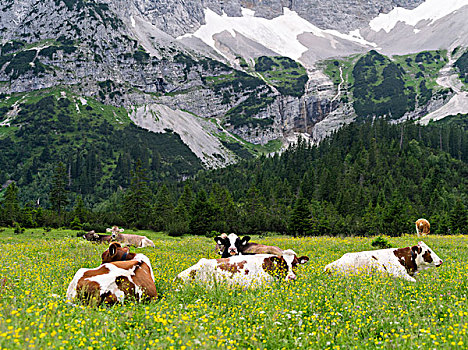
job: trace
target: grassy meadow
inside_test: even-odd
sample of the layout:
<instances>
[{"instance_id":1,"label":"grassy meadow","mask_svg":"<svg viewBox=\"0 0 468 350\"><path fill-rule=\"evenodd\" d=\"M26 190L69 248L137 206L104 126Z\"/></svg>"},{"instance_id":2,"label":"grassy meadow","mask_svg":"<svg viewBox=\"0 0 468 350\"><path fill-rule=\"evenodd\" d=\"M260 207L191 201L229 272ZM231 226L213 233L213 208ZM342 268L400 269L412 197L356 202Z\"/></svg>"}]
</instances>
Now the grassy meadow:
<instances>
[{"instance_id":1,"label":"grassy meadow","mask_svg":"<svg viewBox=\"0 0 468 350\"><path fill-rule=\"evenodd\" d=\"M198 285L177 286L173 281L176 275L203 257L215 257L213 240L203 237L173 238L149 232L137 232L153 239L156 247L139 249L151 259L160 296L159 302L147 304L128 302L123 305L94 307L67 303L65 295L68 284L77 270L82 267L96 267L106 246L93 244L76 237L76 231L54 231L44 234L39 230L29 230L16 236L9 228L0 233L0 349L42 348L47 349L191 349L297 349L404 348L440 349L468 347L468 278L468 236L429 236L424 241L445 261L441 268L423 271L414 283L378 274L345 277L323 274L323 267L346 252L371 249L372 238L341 238L319 237L302 238L280 237L253 237L253 241L294 249L298 255L308 255L311 261L297 269L298 281L276 283L257 289L228 288L222 285L209 288ZM393 246L400 247L416 244L418 240L414 235L388 239Z\"/></svg>"}]
</instances>

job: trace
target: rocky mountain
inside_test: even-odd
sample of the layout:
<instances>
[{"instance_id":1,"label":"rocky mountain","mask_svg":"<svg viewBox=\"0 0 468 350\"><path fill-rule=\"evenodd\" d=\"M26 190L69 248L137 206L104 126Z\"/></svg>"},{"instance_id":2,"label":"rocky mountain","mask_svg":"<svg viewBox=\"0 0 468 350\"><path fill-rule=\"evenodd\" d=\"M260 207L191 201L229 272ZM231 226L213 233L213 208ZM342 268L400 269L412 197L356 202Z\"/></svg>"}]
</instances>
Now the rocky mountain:
<instances>
[{"instance_id":1,"label":"rocky mountain","mask_svg":"<svg viewBox=\"0 0 468 350\"><path fill-rule=\"evenodd\" d=\"M156 133L176 133L206 167L218 167L233 163L247 153L269 152L296 140L299 134L317 142L334 130L358 117L387 115L399 101L392 97L401 91L406 97L405 107L392 114L393 119L420 118L440 110L456 97L456 113L468 113L465 85L459 79L453 66L468 45L467 26L468 0L376 0L366 1L242 0L226 1L204 0L3 0L0 5L0 94L0 138L15 137L24 124L17 118L33 99L30 94L38 91L60 99L61 92L71 97L78 113L86 106L86 101L125 111L131 123ZM376 105L359 109L359 90L355 84L356 79L368 85L377 84L382 91L391 86L390 104L377 106L382 96L374 95L368 100ZM383 61L386 69L378 68L373 76L357 73L356 66L371 71ZM431 58L416 61L417 53L429 50ZM451 108L444 108L437 118L451 113ZM119 127L119 117L109 121ZM366 54L372 50L380 55ZM404 59L412 59L411 65Z\"/></svg>"}]
</instances>

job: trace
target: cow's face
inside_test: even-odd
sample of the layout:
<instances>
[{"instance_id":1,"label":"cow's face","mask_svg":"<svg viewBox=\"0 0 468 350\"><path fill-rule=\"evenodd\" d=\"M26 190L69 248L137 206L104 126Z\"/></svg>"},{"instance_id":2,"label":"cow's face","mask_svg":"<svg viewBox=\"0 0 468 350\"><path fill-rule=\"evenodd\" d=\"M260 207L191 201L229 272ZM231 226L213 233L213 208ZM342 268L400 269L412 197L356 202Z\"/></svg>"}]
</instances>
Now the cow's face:
<instances>
[{"instance_id":1,"label":"cow's face","mask_svg":"<svg viewBox=\"0 0 468 350\"><path fill-rule=\"evenodd\" d=\"M306 256L301 256L299 259L296 254L293 250L289 249L284 251L281 257L277 256L273 256L265 259L263 266L264 270L271 275L287 280L294 280L297 278L294 269L300 264L304 264L310 259Z\"/></svg>"},{"instance_id":2,"label":"cow's face","mask_svg":"<svg viewBox=\"0 0 468 350\"><path fill-rule=\"evenodd\" d=\"M438 267L442 265L443 261L436 255L434 251L429 248L424 242L420 241L416 246L411 247L411 249L416 255L415 260L418 270L423 270L432 267Z\"/></svg>"},{"instance_id":3,"label":"cow's face","mask_svg":"<svg viewBox=\"0 0 468 350\"><path fill-rule=\"evenodd\" d=\"M112 242L109 246L109 247L102 255L102 263L108 263L110 262L126 260L129 254L129 248L127 247L122 247L120 243L116 242Z\"/></svg>"},{"instance_id":4,"label":"cow's face","mask_svg":"<svg viewBox=\"0 0 468 350\"><path fill-rule=\"evenodd\" d=\"M230 233L227 237L219 236L215 238L215 242L222 247L223 254L222 255L223 257L227 257L240 254L243 246L244 246L249 242L250 238L249 236L245 236L241 239L234 233Z\"/></svg>"}]
</instances>

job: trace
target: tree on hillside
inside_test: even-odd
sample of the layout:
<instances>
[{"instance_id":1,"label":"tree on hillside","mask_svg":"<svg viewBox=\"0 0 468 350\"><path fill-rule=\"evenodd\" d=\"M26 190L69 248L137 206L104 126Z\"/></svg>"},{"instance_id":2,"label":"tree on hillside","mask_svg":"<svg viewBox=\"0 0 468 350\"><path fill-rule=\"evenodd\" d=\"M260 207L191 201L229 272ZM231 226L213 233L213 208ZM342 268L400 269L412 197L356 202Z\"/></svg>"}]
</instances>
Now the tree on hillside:
<instances>
[{"instance_id":1,"label":"tree on hillside","mask_svg":"<svg viewBox=\"0 0 468 350\"><path fill-rule=\"evenodd\" d=\"M51 189L49 195L50 202L52 203L52 209L58 213L59 217L61 216L64 209L69 202L68 195L67 185L68 179L66 170L65 165L60 161L55 168L52 182Z\"/></svg>"},{"instance_id":2,"label":"tree on hillside","mask_svg":"<svg viewBox=\"0 0 468 350\"><path fill-rule=\"evenodd\" d=\"M252 185L247 192L243 209L243 225L242 231L249 233L257 234L265 230L266 223L267 219L267 211L264 204L264 199L259 189Z\"/></svg>"},{"instance_id":3,"label":"tree on hillside","mask_svg":"<svg viewBox=\"0 0 468 350\"><path fill-rule=\"evenodd\" d=\"M192 205L190 212L190 218L189 229L192 234L200 235L204 235L209 233L212 229L212 223L214 220L216 215L215 210L211 203L208 199L206 192L202 189L197 195Z\"/></svg>"},{"instance_id":4,"label":"tree on hillside","mask_svg":"<svg viewBox=\"0 0 468 350\"><path fill-rule=\"evenodd\" d=\"M171 200L170 193L165 183L159 190L156 195L155 204L153 210L153 220L152 225L154 225L154 229L158 231L163 231L168 229L168 225L171 220L172 213L174 208Z\"/></svg>"},{"instance_id":5,"label":"tree on hillside","mask_svg":"<svg viewBox=\"0 0 468 350\"><path fill-rule=\"evenodd\" d=\"M129 225L135 225L140 228L147 227L151 208L151 193L148 184L148 180L146 174L146 170L141 166L141 162L137 160L135 165L135 169L132 173L132 177L130 185L124 197L125 197L123 208L123 217Z\"/></svg>"},{"instance_id":6,"label":"tree on hillside","mask_svg":"<svg viewBox=\"0 0 468 350\"><path fill-rule=\"evenodd\" d=\"M310 226L311 213L310 213L308 200L304 196L303 192L301 190L294 204L290 220L289 228L291 233L295 236L303 236L307 234L309 230Z\"/></svg>"},{"instance_id":7,"label":"tree on hillside","mask_svg":"<svg viewBox=\"0 0 468 350\"><path fill-rule=\"evenodd\" d=\"M466 206L462 203L461 199L457 199L453 208L450 212L449 217L450 226L452 234L462 234L467 233L468 217L468 212Z\"/></svg>"},{"instance_id":8,"label":"tree on hillside","mask_svg":"<svg viewBox=\"0 0 468 350\"><path fill-rule=\"evenodd\" d=\"M13 225L13 223L19 219L20 215L20 209L18 196L19 189L14 181L7 187L4 198L2 203L3 207L0 218L0 222L6 225Z\"/></svg>"}]
</instances>

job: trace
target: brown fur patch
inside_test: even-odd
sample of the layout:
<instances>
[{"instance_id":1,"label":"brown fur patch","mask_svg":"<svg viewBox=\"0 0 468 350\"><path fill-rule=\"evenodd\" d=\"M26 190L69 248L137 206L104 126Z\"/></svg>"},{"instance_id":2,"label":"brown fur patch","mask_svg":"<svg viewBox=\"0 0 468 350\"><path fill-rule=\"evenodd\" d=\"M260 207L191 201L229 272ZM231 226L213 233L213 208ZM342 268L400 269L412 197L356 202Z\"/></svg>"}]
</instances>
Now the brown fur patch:
<instances>
[{"instance_id":1,"label":"brown fur patch","mask_svg":"<svg viewBox=\"0 0 468 350\"><path fill-rule=\"evenodd\" d=\"M196 276L197 272L196 270L191 270L193 271L190 271L189 275L192 280L194 280Z\"/></svg>"},{"instance_id":2,"label":"brown fur patch","mask_svg":"<svg viewBox=\"0 0 468 350\"><path fill-rule=\"evenodd\" d=\"M401 248L397 249L393 252L402 266L406 269L409 275L413 275L416 271L417 270L417 266L413 258L412 259L412 254L411 252L412 248L408 247L404 248Z\"/></svg>"},{"instance_id":3,"label":"brown fur patch","mask_svg":"<svg viewBox=\"0 0 468 350\"><path fill-rule=\"evenodd\" d=\"M248 261L242 261L238 263L232 263L227 259L218 259L217 258L218 262L217 268L221 270L229 272L233 275L236 273L240 273L241 271L244 267L247 262ZM221 262L218 260L222 260Z\"/></svg>"},{"instance_id":4,"label":"brown fur patch","mask_svg":"<svg viewBox=\"0 0 468 350\"><path fill-rule=\"evenodd\" d=\"M429 263L433 262L433 259L431 253L428 251L426 251L422 256L425 262Z\"/></svg>"},{"instance_id":5,"label":"brown fur patch","mask_svg":"<svg viewBox=\"0 0 468 350\"><path fill-rule=\"evenodd\" d=\"M264 271L271 275L275 277L282 277L282 278L286 276L288 269L288 267L286 262L283 257L279 257L273 256L275 257L271 257L265 258L265 259L261 267L265 270Z\"/></svg>"},{"instance_id":6,"label":"brown fur patch","mask_svg":"<svg viewBox=\"0 0 468 350\"><path fill-rule=\"evenodd\" d=\"M273 254L278 256L282 256L283 251L279 248L275 246L269 246L261 244L255 243L248 243L247 245L240 249L243 254Z\"/></svg>"},{"instance_id":7,"label":"brown fur patch","mask_svg":"<svg viewBox=\"0 0 468 350\"><path fill-rule=\"evenodd\" d=\"M86 280L89 278L105 274L109 272L108 268L104 266L101 266L97 269L89 270L84 273L82 277L78 281L76 289L78 294L84 299L88 301L95 299L98 303L100 299L100 286L98 282Z\"/></svg>"}]
</instances>

